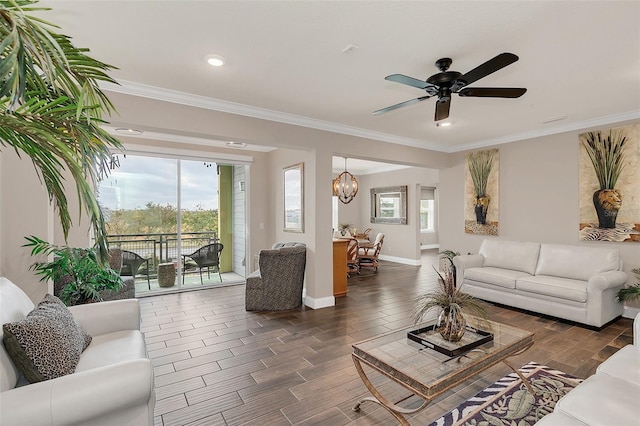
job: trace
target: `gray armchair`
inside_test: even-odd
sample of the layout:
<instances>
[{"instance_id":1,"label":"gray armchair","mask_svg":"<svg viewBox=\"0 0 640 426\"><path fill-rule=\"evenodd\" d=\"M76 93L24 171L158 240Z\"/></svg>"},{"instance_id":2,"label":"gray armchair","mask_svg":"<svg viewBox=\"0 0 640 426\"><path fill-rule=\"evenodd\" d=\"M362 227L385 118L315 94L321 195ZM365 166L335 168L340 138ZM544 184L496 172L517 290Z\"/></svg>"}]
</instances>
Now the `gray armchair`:
<instances>
[{"instance_id":1,"label":"gray armchair","mask_svg":"<svg viewBox=\"0 0 640 426\"><path fill-rule=\"evenodd\" d=\"M259 269L254 272L247 277L245 306L247 311L276 311L293 309L302 305L302 293L306 263L306 246L302 243L277 243L269 250L261 250L259 254Z\"/></svg>"}]
</instances>

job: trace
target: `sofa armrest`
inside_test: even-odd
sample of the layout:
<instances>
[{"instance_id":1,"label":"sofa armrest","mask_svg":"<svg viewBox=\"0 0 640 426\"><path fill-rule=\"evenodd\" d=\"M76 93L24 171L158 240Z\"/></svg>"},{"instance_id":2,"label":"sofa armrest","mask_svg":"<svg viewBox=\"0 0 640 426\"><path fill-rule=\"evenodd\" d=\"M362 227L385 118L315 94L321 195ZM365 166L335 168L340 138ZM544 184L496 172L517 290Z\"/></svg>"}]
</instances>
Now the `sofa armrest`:
<instances>
[{"instance_id":1,"label":"sofa armrest","mask_svg":"<svg viewBox=\"0 0 640 426\"><path fill-rule=\"evenodd\" d=\"M453 258L453 263L456 268L456 284L459 288L462 283L463 278L465 269L473 267L482 267L484 263L484 256L477 254L471 255L458 255Z\"/></svg>"},{"instance_id":2,"label":"sofa armrest","mask_svg":"<svg viewBox=\"0 0 640 426\"><path fill-rule=\"evenodd\" d=\"M69 307L75 319L86 332L92 335L100 335L123 330L140 330L140 308L138 299L128 299L122 300L110 301L79 305Z\"/></svg>"},{"instance_id":3,"label":"sofa armrest","mask_svg":"<svg viewBox=\"0 0 640 426\"><path fill-rule=\"evenodd\" d=\"M640 313L638 313L635 318L634 320L633 327L633 344L636 346L640 347Z\"/></svg>"},{"instance_id":4,"label":"sofa armrest","mask_svg":"<svg viewBox=\"0 0 640 426\"><path fill-rule=\"evenodd\" d=\"M587 292L589 293L594 291L601 292L607 289L624 286L627 280L627 274L622 271L606 271L593 276L589 279L587 287Z\"/></svg>"},{"instance_id":5,"label":"sofa armrest","mask_svg":"<svg viewBox=\"0 0 640 426\"><path fill-rule=\"evenodd\" d=\"M42 424L53 425L86 424L92 419L103 418L130 408L148 403L154 397L153 368L149 359L137 359L72 374L54 379L36 383L2 392L0 396L0 424L13 425L38 425Z\"/></svg>"}]
</instances>

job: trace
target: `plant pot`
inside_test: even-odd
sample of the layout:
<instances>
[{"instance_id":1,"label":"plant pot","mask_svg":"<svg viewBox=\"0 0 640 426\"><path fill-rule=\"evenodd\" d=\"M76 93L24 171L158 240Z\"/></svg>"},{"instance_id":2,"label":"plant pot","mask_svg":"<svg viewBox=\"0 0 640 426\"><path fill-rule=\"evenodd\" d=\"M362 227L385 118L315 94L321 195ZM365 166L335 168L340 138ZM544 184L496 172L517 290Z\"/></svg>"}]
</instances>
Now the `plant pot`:
<instances>
[{"instance_id":1,"label":"plant pot","mask_svg":"<svg viewBox=\"0 0 640 426\"><path fill-rule=\"evenodd\" d=\"M476 197L475 212L477 224L486 225L486 220L487 212L490 200L490 196L483 196L481 197Z\"/></svg>"},{"instance_id":2,"label":"plant pot","mask_svg":"<svg viewBox=\"0 0 640 426\"><path fill-rule=\"evenodd\" d=\"M593 202L598 218L599 228L605 228L612 229L616 227L616 223L617 215L622 203L622 195L620 191L616 189L600 189L602 190L595 191L593 195Z\"/></svg>"},{"instance_id":3,"label":"plant pot","mask_svg":"<svg viewBox=\"0 0 640 426\"><path fill-rule=\"evenodd\" d=\"M466 321L461 312L457 311L456 315L452 315L449 309L445 308L441 313L438 319L438 325L439 323L438 331L445 340L452 342L457 342L461 340L466 330Z\"/></svg>"}]
</instances>

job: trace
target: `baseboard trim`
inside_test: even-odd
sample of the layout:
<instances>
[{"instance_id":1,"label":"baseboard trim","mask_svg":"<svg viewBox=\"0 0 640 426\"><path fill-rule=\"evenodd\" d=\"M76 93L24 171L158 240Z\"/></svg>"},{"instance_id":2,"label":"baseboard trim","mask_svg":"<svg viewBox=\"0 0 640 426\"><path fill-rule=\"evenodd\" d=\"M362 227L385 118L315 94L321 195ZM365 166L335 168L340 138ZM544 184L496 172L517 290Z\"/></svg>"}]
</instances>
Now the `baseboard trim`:
<instances>
[{"instance_id":1,"label":"baseboard trim","mask_svg":"<svg viewBox=\"0 0 640 426\"><path fill-rule=\"evenodd\" d=\"M379 255L379 259L392 262L404 264L414 266L421 266L422 264L421 259L410 259L391 256L385 255Z\"/></svg>"},{"instance_id":2,"label":"baseboard trim","mask_svg":"<svg viewBox=\"0 0 640 426\"><path fill-rule=\"evenodd\" d=\"M625 318L634 319L640 312L640 308L637 307L625 306L624 307L622 316Z\"/></svg>"},{"instance_id":3,"label":"baseboard trim","mask_svg":"<svg viewBox=\"0 0 640 426\"><path fill-rule=\"evenodd\" d=\"M335 297L333 296L326 297L320 298L314 298L310 296L304 296L304 305L312 309L318 309L335 306Z\"/></svg>"},{"instance_id":4,"label":"baseboard trim","mask_svg":"<svg viewBox=\"0 0 640 426\"><path fill-rule=\"evenodd\" d=\"M421 245L420 248L421 250L434 249L439 249L439 244L424 244L426 245Z\"/></svg>"}]
</instances>

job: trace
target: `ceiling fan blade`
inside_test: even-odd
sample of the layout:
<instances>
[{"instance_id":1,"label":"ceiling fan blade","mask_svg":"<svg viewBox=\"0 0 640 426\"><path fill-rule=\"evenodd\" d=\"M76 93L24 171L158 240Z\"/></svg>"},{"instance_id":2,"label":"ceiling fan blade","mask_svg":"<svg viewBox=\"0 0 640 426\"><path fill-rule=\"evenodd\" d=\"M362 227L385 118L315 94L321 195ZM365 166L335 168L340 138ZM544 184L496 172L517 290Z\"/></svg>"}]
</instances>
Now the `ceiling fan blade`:
<instances>
[{"instance_id":1,"label":"ceiling fan blade","mask_svg":"<svg viewBox=\"0 0 640 426\"><path fill-rule=\"evenodd\" d=\"M416 98L393 105L373 112L374 115L378 115L383 113L397 109L402 107L411 105L422 101L430 98L432 96L424 96L422 97Z\"/></svg>"},{"instance_id":2,"label":"ceiling fan blade","mask_svg":"<svg viewBox=\"0 0 640 426\"><path fill-rule=\"evenodd\" d=\"M488 97L511 98L517 98L523 95L527 90L526 88L464 88L458 92L459 96L466 97Z\"/></svg>"},{"instance_id":3,"label":"ceiling fan blade","mask_svg":"<svg viewBox=\"0 0 640 426\"><path fill-rule=\"evenodd\" d=\"M448 118L450 109L451 100L450 96L446 98L439 99L436 103L435 117L435 121L439 121Z\"/></svg>"},{"instance_id":4,"label":"ceiling fan blade","mask_svg":"<svg viewBox=\"0 0 640 426\"><path fill-rule=\"evenodd\" d=\"M515 54L509 53L502 53L482 64L456 79L457 88L463 87L472 83L513 63L520 59Z\"/></svg>"},{"instance_id":5,"label":"ceiling fan blade","mask_svg":"<svg viewBox=\"0 0 640 426\"><path fill-rule=\"evenodd\" d=\"M433 85L424 81L413 78L405 75L399 74L393 74L386 77L385 76L385 80L391 81L410 86L422 89L426 89L428 87L433 86Z\"/></svg>"}]
</instances>

